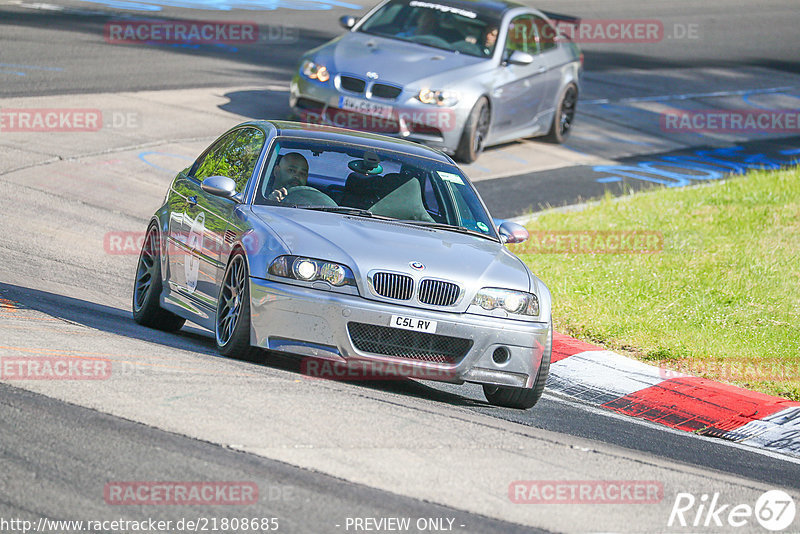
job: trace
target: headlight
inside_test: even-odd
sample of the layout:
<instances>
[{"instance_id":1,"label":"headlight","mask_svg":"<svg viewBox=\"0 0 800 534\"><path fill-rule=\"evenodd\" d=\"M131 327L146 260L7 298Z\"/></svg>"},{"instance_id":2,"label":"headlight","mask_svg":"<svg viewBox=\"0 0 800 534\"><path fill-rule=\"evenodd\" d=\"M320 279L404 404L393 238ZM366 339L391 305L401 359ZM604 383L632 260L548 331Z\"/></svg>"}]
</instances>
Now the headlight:
<instances>
[{"instance_id":1,"label":"headlight","mask_svg":"<svg viewBox=\"0 0 800 534\"><path fill-rule=\"evenodd\" d=\"M539 316L539 302L537 296L531 293L495 288L483 288L478 292L473 300L472 304L477 305L488 311L501 308L507 312L513 314L532 316Z\"/></svg>"},{"instance_id":2,"label":"headlight","mask_svg":"<svg viewBox=\"0 0 800 534\"><path fill-rule=\"evenodd\" d=\"M313 62L309 60L305 60L302 65L302 73L308 78L317 80L324 83L330 79L330 74L325 66Z\"/></svg>"},{"instance_id":3,"label":"headlight","mask_svg":"<svg viewBox=\"0 0 800 534\"><path fill-rule=\"evenodd\" d=\"M422 89L417 96L418 100L426 104L442 106L452 106L458 103L459 97L459 93L452 91Z\"/></svg>"},{"instance_id":4,"label":"headlight","mask_svg":"<svg viewBox=\"0 0 800 534\"><path fill-rule=\"evenodd\" d=\"M334 286L339 287L347 285L356 286L352 271L346 266L327 261L295 256L278 256L271 264L268 270L269 274L279 277L293 279L307 282L324 281Z\"/></svg>"}]
</instances>

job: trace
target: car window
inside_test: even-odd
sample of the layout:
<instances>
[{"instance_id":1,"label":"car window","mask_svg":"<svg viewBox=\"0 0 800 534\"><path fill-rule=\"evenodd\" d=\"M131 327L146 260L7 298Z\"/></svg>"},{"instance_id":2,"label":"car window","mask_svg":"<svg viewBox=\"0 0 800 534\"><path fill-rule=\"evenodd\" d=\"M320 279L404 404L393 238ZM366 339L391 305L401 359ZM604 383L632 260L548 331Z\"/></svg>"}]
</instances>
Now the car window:
<instances>
[{"instance_id":1,"label":"car window","mask_svg":"<svg viewBox=\"0 0 800 534\"><path fill-rule=\"evenodd\" d=\"M477 194L458 167L448 163L388 150L382 150L363 145L285 138L279 137L273 145L254 203L264 205L287 206L311 209L326 209L330 211L364 210L374 215L403 220L463 227L490 237L496 237L489 217L479 200ZM298 165L308 169L307 177L298 178L289 169Z\"/></svg>"},{"instance_id":2,"label":"car window","mask_svg":"<svg viewBox=\"0 0 800 534\"><path fill-rule=\"evenodd\" d=\"M539 49L542 53L557 47L557 38L558 34L557 30L544 19L537 16L533 16L534 22L538 35Z\"/></svg>"},{"instance_id":3,"label":"car window","mask_svg":"<svg viewBox=\"0 0 800 534\"><path fill-rule=\"evenodd\" d=\"M506 41L505 54L507 58L513 51L519 51L535 55L539 53L538 40L538 34L533 15L523 15L514 18L510 24Z\"/></svg>"},{"instance_id":4,"label":"car window","mask_svg":"<svg viewBox=\"0 0 800 534\"><path fill-rule=\"evenodd\" d=\"M359 26L358 31L366 33L415 43L478 57L490 57L494 51L499 19L492 13L470 8L452 6L445 3L410 0L395 0L384 5L369 17Z\"/></svg>"},{"instance_id":5,"label":"car window","mask_svg":"<svg viewBox=\"0 0 800 534\"><path fill-rule=\"evenodd\" d=\"M195 165L193 177L200 182L209 177L217 175L229 177L236 182L236 192L242 192L254 170L265 141L264 133L257 128L241 128L227 134L218 140L198 161Z\"/></svg>"}]
</instances>

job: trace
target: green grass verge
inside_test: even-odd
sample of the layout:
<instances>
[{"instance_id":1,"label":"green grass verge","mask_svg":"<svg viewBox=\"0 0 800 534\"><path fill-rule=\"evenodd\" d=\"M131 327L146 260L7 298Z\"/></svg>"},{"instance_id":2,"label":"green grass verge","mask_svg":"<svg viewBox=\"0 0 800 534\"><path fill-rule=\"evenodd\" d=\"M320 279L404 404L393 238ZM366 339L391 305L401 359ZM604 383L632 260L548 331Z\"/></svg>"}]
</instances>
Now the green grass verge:
<instances>
[{"instance_id":1,"label":"green grass verge","mask_svg":"<svg viewBox=\"0 0 800 534\"><path fill-rule=\"evenodd\" d=\"M553 313L556 330L621 351L645 362L800 401L800 169L769 172L761 171L700 187L675 189L665 188L617 199L608 197L580 212L544 212L526 226L532 233L531 241L510 247L545 281L553 295ZM539 253L557 235L565 242L561 231L628 231L632 230L655 232L664 237L659 253ZM583 249L598 250L595 236L584 234ZM580 238L572 242L581 249Z\"/></svg>"}]
</instances>

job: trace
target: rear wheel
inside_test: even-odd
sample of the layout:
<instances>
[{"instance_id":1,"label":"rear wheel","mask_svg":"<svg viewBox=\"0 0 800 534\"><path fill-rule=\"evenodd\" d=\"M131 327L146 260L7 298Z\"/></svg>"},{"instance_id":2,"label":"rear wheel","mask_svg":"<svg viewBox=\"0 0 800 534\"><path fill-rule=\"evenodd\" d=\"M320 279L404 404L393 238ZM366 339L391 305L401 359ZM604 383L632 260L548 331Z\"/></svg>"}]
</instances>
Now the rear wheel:
<instances>
[{"instance_id":1,"label":"rear wheel","mask_svg":"<svg viewBox=\"0 0 800 534\"><path fill-rule=\"evenodd\" d=\"M250 344L251 325L249 279L245 255L238 250L231 258L225 273L218 301L215 334L218 351L225 356L252 361L257 360L260 354L260 350Z\"/></svg>"},{"instance_id":2,"label":"rear wheel","mask_svg":"<svg viewBox=\"0 0 800 534\"><path fill-rule=\"evenodd\" d=\"M138 262L136 271L132 302L133 317L136 322L142 325L166 331L175 331L181 328L185 322L184 319L160 307L159 300L162 290L160 250L160 234L156 225L152 223L147 231Z\"/></svg>"},{"instance_id":3,"label":"rear wheel","mask_svg":"<svg viewBox=\"0 0 800 534\"><path fill-rule=\"evenodd\" d=\"M545 348L540 367L532 388L520 388L504 386L499 386L484 384L483 387L484 393L489 403L496 406L520 409L529 409L533 407L541 397L543 393L549 372L552 348L552 327L549 333L548 343Z\"/></svg>"},{"instance_id":4,"label":"rear wheel","mask_svg":"<svg viewBox=\"0 0 800 534\"><path fill-rule=\"evenodd\" d=\"M488 102L485 97L480 97L471 111L464 129L457 149L455 155L456 159L465 163L472 163L479 157L485 146L485 142L488 135L490 122L490 111Z\"/></svg>"},{"instance_id":5,"label":"rear wheel","mask_svg":"<svg viewBox=\"0 0 800 534\"><path fill-rule=\"evenodd\" d=\"M567 139L571 132L576 111L578 96L577 86L571 82L563 92L560 99L549 131L546 138L551 141L560 144L564 143Z\"/></svg>"}]
</instances>

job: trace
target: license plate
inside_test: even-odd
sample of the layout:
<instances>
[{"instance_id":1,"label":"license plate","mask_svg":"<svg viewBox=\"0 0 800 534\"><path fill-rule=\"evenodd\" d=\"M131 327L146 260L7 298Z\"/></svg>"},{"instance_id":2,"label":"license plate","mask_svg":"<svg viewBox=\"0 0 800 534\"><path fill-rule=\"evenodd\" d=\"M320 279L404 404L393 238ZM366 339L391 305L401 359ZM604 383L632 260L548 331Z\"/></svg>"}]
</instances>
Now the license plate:
<instances>
[{"instance_id":1,"label":"license plate","mask_svg":"<svg viewBox=\"0 0 800 534\"><path fill-rule=\"evenodd\" d=\"M403 329L417 331L432 333L435 333L437 325L436 321L405 316L393 315L390 322L390 326Z\"/></svg>"},{"instance_id":2,"label":"license plate","mask_svg":"<svg viewBox=\"0 0 800 534\"><path fill-rule=\"evenodd\" d=\"M392 107L384 104L381 104L361 99L344 96L341 96L339 100L339 107L344 110L353 111L368 115L387 119L392 117Z\"/></svg>"}]
</instances>

